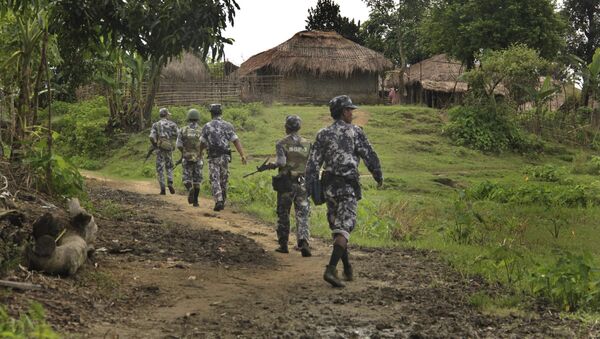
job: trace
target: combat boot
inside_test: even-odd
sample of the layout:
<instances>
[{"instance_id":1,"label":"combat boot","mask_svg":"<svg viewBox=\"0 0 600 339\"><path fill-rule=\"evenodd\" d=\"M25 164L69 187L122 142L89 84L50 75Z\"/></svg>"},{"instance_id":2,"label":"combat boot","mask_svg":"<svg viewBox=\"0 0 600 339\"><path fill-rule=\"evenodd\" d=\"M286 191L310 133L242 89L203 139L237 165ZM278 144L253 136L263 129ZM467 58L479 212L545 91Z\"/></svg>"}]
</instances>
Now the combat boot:
<instances>
[{"instance_id":1,"label":"combat boot","mask_svg":"<svg viewBox=\"0 0 600 339\"><path fill-rule=\"evenodd\" d=\"M171 194L175 194L175 190L172 183L169 183L168 185L168 189L170 193Z\"/></svg>"},{"instance_id":2,"label":"combat boot","mask_svg":"<svg viewBox=\"0 0 600 339\"><path fill-rule=\"evenodd\" d=\"M343 278L347 281L353 281L353 270L351 265L346 265L348 266L344 266L343 271Z\"/></svg>"},{"instance_id":3,"label":"combat boot","mask_svg":"<svg viewBox=\"0 0 600 339\"><path fill-rule=\"evenodd\" d=\"M279 247L275 249L276 252L283 253L289 253L288 244L286 240L286 242L280 241Z\"/></svg>"},{"instance_id":4,"label":"combat boot","mask_svg":"<svg viewBox=\"0 0 600 339\"><path fill-rule=\"evenodd\" d=\"M215 211L220 211L224 209L224 202L222 201L217 201L215 204L214 208L212 209Z\"/></svg>"},{"instance_id":5,"label":"combat boot","mask_svg":"<svg viewBox=\"0 0 600 339\"><path fill-rule=\"evenodd\" d=\"M190 188L188 192L188 198L187 200L189 204L193 204L194 202L194 189L192 188Z\"/></svg>"},{"instance_id":6,"label":"combat boot","mask_svg":"<svg viewBox=\"0 0 600 339\"><path fill-rule=\"evenodd\" d=\"M303 257L311 257L312 255L309 244L308 244L307 240L303 240L305 239L301 240L299 246L301 253Z\"/></svg>"},{"instance_id":7,"label":"combat boot","mask_svg":"<svg viewBox=\"0 0 600 339\"><path fill-rule=\"evenodd\" d=\"M193 206L195 207L199 207L199 202L198 200L200 189L197 187L193 189Z\"/></svg>"},{"instance_id":8,"label":"combat boot","mask_svg":"<svg viewBox=\"0 0 600 339\"><path fill-rule=\"evenodd\" d=\"M158 194L162 195L166 195L166 192L164 187L161 187L160 193Z\"/></svg>"},{"instance_id":9,"label":"combat boot","mask_svg":"<svg viewBox=\"0 0 600 339\"><path fill-rule=\"evenodd\" d=\"M345 287L344 282L340 281L337 275L336 267L331 265L327 265L323 276L324 280L331 284L334 287Z\"/></svg>"}]
</instances>

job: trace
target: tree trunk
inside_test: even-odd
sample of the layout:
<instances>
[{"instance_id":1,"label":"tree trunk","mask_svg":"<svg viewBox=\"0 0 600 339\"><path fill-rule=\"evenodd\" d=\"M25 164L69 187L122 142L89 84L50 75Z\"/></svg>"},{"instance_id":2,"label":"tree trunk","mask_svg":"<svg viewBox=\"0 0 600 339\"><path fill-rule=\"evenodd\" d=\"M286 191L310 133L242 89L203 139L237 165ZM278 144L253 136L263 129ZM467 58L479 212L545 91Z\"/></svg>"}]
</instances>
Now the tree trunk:
<instances>
[{"instance_id":1,"label":"tree trunk","mask_svg":"<svg viewBox=\"0 0 600 339\"><path fill-rule=\"evenodd\" d=\"M144 105L142 115L143 120L140 124L140 130L143 129L144 123L151 121L151 112L154 105L154 100L160 84L160 74L162 70L163 65L159 62L161 61L151 60L150 74L149 81Z\"/></svg>"},{"instance_id":2,"label":"tree trunk","mask_svg":"<svg viewBox=\"0 0 600 339\"><path fill-rule=\"evenodd\" d=\"M47 56L48 34L48 29L46 26L42 47L42 58L46 73L47 86L48 106L48 112L47 135L47 147L48 157L52 158L52 148L53 144L52 131L52 103L51 80L51 75L48 62ZM46 168L46 177L48 189L48 193L52 193L53 182L52 179L52 161L48 161Z\"/></svg>"},{"instance_id":3,"label":"tree trunk","mask_svg":"<svg viewBox=\"0 0 600 339\"><path fill-rule=\"evenodd\" d=\"M406 69L406 57L402 40L403 33L401 31L402 28L399 28L398 37L398 45L400 61L399 83L399 87L397 92L399 100L398 103L401 104L405 102L405 98L406 90L404 80L404 76Z\"/></svg>"}]
</instances>

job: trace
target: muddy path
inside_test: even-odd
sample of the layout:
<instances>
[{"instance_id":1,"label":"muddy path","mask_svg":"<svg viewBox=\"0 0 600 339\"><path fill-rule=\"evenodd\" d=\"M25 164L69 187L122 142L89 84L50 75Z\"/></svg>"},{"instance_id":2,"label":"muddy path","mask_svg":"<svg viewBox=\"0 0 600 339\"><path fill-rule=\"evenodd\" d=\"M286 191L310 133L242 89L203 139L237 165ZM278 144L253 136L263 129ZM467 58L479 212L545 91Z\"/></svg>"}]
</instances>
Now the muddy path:
<instances>
[{"instance_id":1,"label":"muddy path","mask_svg":"<svg viewBox=\"0 0 600 339\"><path fill-rule=\"evenodd\" d=\"M212 212L213 202L202 198L200 208L190 207L182 195L157 196L154 182L113 181L87 172L91 197L113 208L104 209L106 223L97 256L95 269L105 271L115 283L114 290L128 296L108 306L95 319L87 319L86 326L77 330L76 337L135 338L158 338L305 337L364 338L449 337L585 337L598 335L592 328L575 321L562 319L553 311L538 305L535 310L500 316L484 314L473 308L469 302L471 295L478 292L497 293L497 289L478 280L466 280L428 251L351 248L357 279L344 289L333 289L321 279L330 251L328 244L318 239L312 240L313 258L302 258L296 250L287 255L274 252L276 244L273 225L266 225L246 215L227 209L219 213Z\"/></svg>"}]
</instances>

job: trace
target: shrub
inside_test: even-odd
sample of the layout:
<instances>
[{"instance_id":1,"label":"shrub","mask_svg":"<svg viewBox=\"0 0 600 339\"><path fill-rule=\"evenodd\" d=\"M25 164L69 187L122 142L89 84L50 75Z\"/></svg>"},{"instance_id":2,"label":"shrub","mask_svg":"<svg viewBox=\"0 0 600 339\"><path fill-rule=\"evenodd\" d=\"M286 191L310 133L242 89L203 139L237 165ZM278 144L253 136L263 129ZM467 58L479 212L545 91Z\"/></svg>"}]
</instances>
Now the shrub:
<instances>
[{"instance_id":1,"label":"shrub","mask_svg":"<svg viewBox=\"0 0 600 339\"><path fill-rule=\"evenodd\" d=\"M0 307L0 338L21 338L58 339L59 335L53 331L51 327L46 322L43 307L37 303L32 303L27 313L23 315L18 319L10 317L4 307Z\"/></svg>"},{"instance_id":2,"label":"shrub","mask_svg":"<svg viewBox=\"0 0 600 339\"><path fill-rule=\"evenodd\" d=\"M543 144L534 138L524 136L519 129L515 122L510 119L510 116L514 111L511 106L505 103L495 103L482 100L480 104L473 102L467 104L463 106L456 106L449 111L449 124L444 128L443 133L453 140L456 144L473 148L481 151L497 153L507 150L526 152L533 151L538 151L543 148Z\"/></svg>"},{"instance_id":3,"label":"shrub","mask_svg":"<svg viewBox=\"0 0 600 339\"><path fill-rule=\"evenodd\" d=\"M557 305L566 311L575 311L579 309L597 310L600 305L600 277L598 273L599 269L593 265L593 257L588 253L580 254L576 254L566 251L560 251L556 260L550 264L538 266L536 270L532 272L529 282L529 286L532 294L543 297Z\"/></svg>"},{"instance_id":4,"label":"shrub","mask_svg":"<svg viewBox=\"0 0 600 339\"><path fill-rule=\"evenodd\" d=\"M529 166L525 168L524 173L527 177L538 181L549 182L558 182L564 180L565 174L564 170L555 166L550 164L547 164L542 166Z\"/></svg>"}]
</instances>

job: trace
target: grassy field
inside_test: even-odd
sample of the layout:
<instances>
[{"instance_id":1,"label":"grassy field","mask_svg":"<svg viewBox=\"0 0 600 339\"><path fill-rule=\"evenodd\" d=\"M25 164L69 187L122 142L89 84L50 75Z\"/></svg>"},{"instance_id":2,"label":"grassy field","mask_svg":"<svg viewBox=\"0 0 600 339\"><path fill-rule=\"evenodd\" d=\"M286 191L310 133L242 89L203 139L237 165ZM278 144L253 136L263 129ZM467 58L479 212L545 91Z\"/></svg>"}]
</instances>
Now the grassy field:
<instances>
[{"instance_id":1,"label":"grassy field","mask_svg":"<svg viewBox=\"0 0 600 339\"><path fill-rule=\"evenodd\" d=\"M442 133L445 117L443 112L427 108L410 106L361 106L357 113L359 120L382 161L385 183L383 189L377 189L366 168L361 165L364 199L360 202L357 227L350 242L364 246L408 246L435 250L465 274L479 274L490 280L511 284L519 290L537 293L535 278L547 274L555 267L564 267L562 275L574 274L583 265L593 270L600 257L598 218L600 214L600 160L589 151L548 144L544 154L484 154L464 147L454 146ZM236 207L271 223L275 224L275 194L271 189L270 178L274 173L263 172L242 180L242 175L251 171L267 157L273 158L275 142L284 135L283 122L288 114L297 114L303 118L302 135L312 140L319 129L331 123L327 106L254 106L248 107L225 108L226 118L235 120L239 135L250 158L249 165L243 166L235 153L231 165L230 199ZM125 145L111 152L100 170L103 174L124 178L154 178L154 161L142 162L148 148L147 133L130 137ZM311 219L311 230L314 236L329 237L324 205L313 208ZM175 120L182 123L186 108L173 109ZM206 179L201 193L209 194ZM566 267L557 264L560 258L567 261ZM179 168L175 179L181 189ZM589 252L589 258L576 255ZM207 179L207 165L203 174ZM209 114L203 111L203 120ZM562 306L573 309L576 305Z\"/></svg>"}]
</instances>

